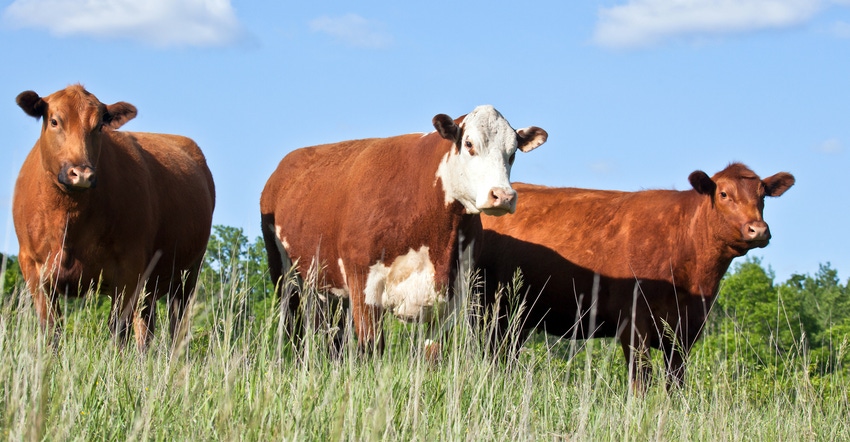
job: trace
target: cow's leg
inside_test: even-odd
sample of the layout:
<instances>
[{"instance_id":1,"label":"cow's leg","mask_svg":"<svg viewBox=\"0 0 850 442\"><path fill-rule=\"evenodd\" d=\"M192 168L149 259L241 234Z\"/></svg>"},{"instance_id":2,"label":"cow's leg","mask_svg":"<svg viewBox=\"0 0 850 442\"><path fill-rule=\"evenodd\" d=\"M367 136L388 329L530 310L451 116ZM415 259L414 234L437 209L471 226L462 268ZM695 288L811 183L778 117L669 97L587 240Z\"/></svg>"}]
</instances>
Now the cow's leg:
<instances>
[{"instance_id":1,"label":"cow's leg","mask_svg":"<svg viewBox=\"0 0 850 442\"><path fill-rule=\"evenodd\" d=\"M345 344L346 316L347 307L345 305L345 300L328 293L326 298L321 307L322 312L321 319L321 325L327 329L329 349L332 358L339 358L343 353Z\"/></svg>"},{"instance_id":2,"label":"cow's leg","mask_svg":"<svg viewBox=\"0 0 850 442\"><path fill-rule=\"evenodd\" d=\"M669 342L669 338L664 344L664 348L667 376L667 388L669 392L675 388L680 388L684 385L686 365L690 350L696 338L687 336L682 336L683 333L687 335L687 331L681 333L677 333L678 338L678 342Z\"/></svg>"},{"instance_id":3,"label":"cow's leg","mask_svg":"<svg viewBox=\"0 0 850 442\"><path fill-rule=\"evenodd\" d=\"M300 311L301 297L301 290L304 286L303 281L297 271L296 267L290 258L280 239L277 235L273 215L263 215L261 226L268 261L269 271L272 283L280 301L280 319L281 325L291 337L293 344L297 346L301 344L303 326L302 315ZM281 330L281 340L285 331Z\"/></svg>"},{"instance_id":4,"label":"cow's leg","mask_svg":"<svg viewBox=\"0 0 850 442\"><path fill-rule=\"evenodd\" d=\"M191 266L190 269L180 276L177 283L171 283L175 286L170 290L168 301L169 330L172 346L176 346L186 335L188 321L186 317L188 307L194 295L198 277L200 272L201 263L200 260Z\"/></svg>"},{"instance_id":5,"label":"cow's leg","mask_svg":"<svg viewBox=\"0 0 850 442\"><path fill-rule=\"evenodd\" d=\"M631 392L636 395L641 395L646 392L651 382L652 376L652 370L649 347L645 335L641 335L637 330L627 331L633 327L628 327L626 332L620 335L620 340L628 368Z\"/></svg>"},{"instance_id":6,"label":"cow's leg","mask_svg":"<svg viewBox=\"0 0 850 442\"><path fill-rule=\"evenodd\" d=\"M687 355L683 349L673 349L665 356L667 367L667 389L670 391L676 388L681 388L684 384L685 370L687 358Z\"/></svg>"},{"instance_id":7,"label":"cow's leg","mask_svg":"<svg viewBox=\"0 0 850 442\"><path fill-rule=\"evenodd\" d=\"M19 257L19 263L39 321L42 330L49 338L52 345L57 346L61 333L61 322L62 314L55 295L44 280L47 276L42 274L44 271L44 267L38 265L28 256L22 253Z\"/></svg>"},{"instance_id":8,"label":"cow's leg","mask_svg":"<svg viewBox=\"0 0 850 442\"><path fill-rule=\"evenodd\" d=\"M125 346L129 338L129 332L131 320L135 314L135 305L125 305L126 301L123 287L114 289L116 290L111 294L112 303L108 325L113 339L117 345L121 348Z\"/></svg>"},{"instance_id":9,"label":"cow's leg","mask_svg":"<svg viewBox=\"0 0 850 442\"><path fill-rule=\"evenodd\" d=\"M133 318L133 325L137 347L140 352L146 351L153 336L156 320L155 306L156 308L155 294L142 292L140 295L143 299L136 309Z\"/></svg>"},{"instance_id":10,"label":"cow's leg","mask_svg":"<svg viewBox=\"0 0 850 442\"><path fill-rule=\"evenodd\" d=\"M382 315L383 312L381 307L367 304L366 302L363 284L357 277L349 277L348 280L350 291L350 298L352 313L352 320L358 340L358 346L361 352L368 354L381 354L383 350Z\"/></svg>"}]
</instances>

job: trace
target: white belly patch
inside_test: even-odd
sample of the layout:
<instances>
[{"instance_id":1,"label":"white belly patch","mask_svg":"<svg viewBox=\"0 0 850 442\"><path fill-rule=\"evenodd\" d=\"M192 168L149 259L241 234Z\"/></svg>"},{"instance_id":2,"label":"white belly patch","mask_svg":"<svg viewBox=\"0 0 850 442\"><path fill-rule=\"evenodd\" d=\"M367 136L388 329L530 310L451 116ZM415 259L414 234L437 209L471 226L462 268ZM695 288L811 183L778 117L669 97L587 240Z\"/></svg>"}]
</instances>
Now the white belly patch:
<instances>
[{"instance_id":1,"label":"white belly patch","mask_svg":"<svg viewBox=\"0 0 850 442\"><path fill-rule=\"evenodd\" d=\"M410 250L407 254L397 257L388 267L381 262L371 265L365 287L365 302L370 305L381 307L392 311L394 315L402 319L428 321L434 312L434 305L446 302L445 291L435 289L435 271L430 259L428 247L422 246L418 251Z\"/></svg>"}]
</instances>

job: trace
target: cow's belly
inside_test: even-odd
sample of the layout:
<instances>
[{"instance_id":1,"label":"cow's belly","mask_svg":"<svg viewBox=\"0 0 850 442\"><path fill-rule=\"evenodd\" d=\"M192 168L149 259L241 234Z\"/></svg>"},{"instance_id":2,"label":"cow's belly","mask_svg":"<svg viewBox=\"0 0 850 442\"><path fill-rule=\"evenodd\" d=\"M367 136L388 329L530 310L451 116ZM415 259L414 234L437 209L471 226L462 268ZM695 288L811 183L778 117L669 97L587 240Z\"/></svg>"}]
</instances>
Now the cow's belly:
<instances>
[{"instance_id":1,"label":"cow's belly","mask_svg":"<svg viewBox=\"0 0 850 442\"><path fill-rule=\"evenodd\" d=\"M446 299L445 290L438 289L435 280L435 273L434 266L430 259L428 247L423 246L418 250L411 250L406 254L398 257L388 266L384 263L379 262L370 267L364 291L366 303L389 310L397 317L407 320L418 320L429 321L435 310L441 308L445 303Z\"/></svg>"}]
</instances>

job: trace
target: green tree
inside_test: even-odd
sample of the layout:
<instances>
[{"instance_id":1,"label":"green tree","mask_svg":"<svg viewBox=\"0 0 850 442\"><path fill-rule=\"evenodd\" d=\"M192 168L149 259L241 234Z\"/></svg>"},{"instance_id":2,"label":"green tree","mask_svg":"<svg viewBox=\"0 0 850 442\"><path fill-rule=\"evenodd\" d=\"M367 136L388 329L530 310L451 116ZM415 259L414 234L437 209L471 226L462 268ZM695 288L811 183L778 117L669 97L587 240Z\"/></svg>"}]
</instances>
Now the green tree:
<instances>
[{"instance_id":1,"label":"green tree","mask_svg":"<svg viewBox=\"0 0 850 442\"><path fill-rule=\"evenodd\" d=\"M815 373L825 374L840 368L847 369L850 364L850 290L840 283L837 271L828 264L821 264L816 275L793 274L785 283L775 284L773 272L764 268L758 258L749 258L738 264L724 277L719 295L708 326L707 344L715 350L734 348L732 359L737 362L777 370L788 354L807 356Z\"/></svg>"},{"instance_id":2,"label":"green tree","mask_svg":"<svg viewBox=\"0 0 850 442\"><path fill-rule=\"evenodd\" d=\"M23 284L23 278L17 258L11 255L7 255L0 253L0 271L3 274L2 287L0 287L0 292L4 295L11 294L18 288L19 284Z\"/></svg>"},{"instance_id":3,"label":"green tree","mask_svg":"<svg viewBox=\"0 0 850 442\"><path fill-rule=\"evenodd\" d=\"M815 276L795 274L779 288L785 293L793 293L798 300L799 316L805 334L809 352L813 363L819 373L826 373L835 370L839 362L846 366L850 360L846 357L850 328L850 291L847 286L840 283L837 270L832 269L830 263L819 265L819 269Z\"/></svg>"},{"instance_id":4,"label":"green tree","mask_svg":"<svg viewBox=\"0 0 850 442\"><path fill-rule=\"evenodd\" d=\"M262 238L258 237L251 243L245 235L243 229L229 226L215 225L209 240L200 278L200 287L206 299L216 309L230 311L235 322L234 328L238 333L246 322L259 315L265 317L273 291L268 278L266 254ZM218 315L225 319L228 315Z\"/></svg>"}]
</instances>

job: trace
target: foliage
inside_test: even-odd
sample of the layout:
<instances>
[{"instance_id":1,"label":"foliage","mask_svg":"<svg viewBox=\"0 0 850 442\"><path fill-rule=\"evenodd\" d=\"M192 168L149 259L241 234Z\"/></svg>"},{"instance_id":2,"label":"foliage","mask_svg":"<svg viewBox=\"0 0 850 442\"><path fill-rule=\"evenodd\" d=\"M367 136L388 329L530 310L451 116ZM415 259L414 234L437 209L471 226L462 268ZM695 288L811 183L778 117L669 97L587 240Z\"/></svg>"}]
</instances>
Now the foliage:
<instances>
[{"instance_id":1,"label":"foliage","mask_svg":"<svg viewBox=\"0 0 850 442\"><path fill-rule=\"evenodd\" d=\"M707 328L706 346L712 351L730 356L726 342L743 339L747 350L731 353L738 356L746 355L746 359L737 361L757 370L770 372L780 368L783 355L802 352L810 361L810 369L817 375L826 375L838 369L850 374L850 358L848 352L850 333L850 291L847 284L840 284L836 270L823 263L815 275L794 274L786 282L776 285L772 271L763 267L758 258L748 258L734 266L732 271L725 276Z\"/></svg>"},{"instance_id":2,"label":"foliage","mask_svg":"<svg viewBox=\"0 0 850 442\"><path fill-rule=\"evenodd\" d=\"M227 294L225 288L234 286L247 287L251 288L253 298L265 298L270 294L271 286L267 282L267 258L262 238L257 237L252 244L244 234L243 229L229 226L215 225L209 240L202 272L205 276L201 279L207 283L206 290L215 296L223 296Z\"/></svg>"},{"instance_id":3,"label":"foliage","mask_svg":"<svg viewBox=\"0 0 850 442\"><path fill-rule=\"evenodd\" d=\"M23 279L17 257L0 253L0 271L3 275L2 286L0 286L0 295L7 295L12 293L18 285L23 282Z\"/></svg>"}]
</instances>

